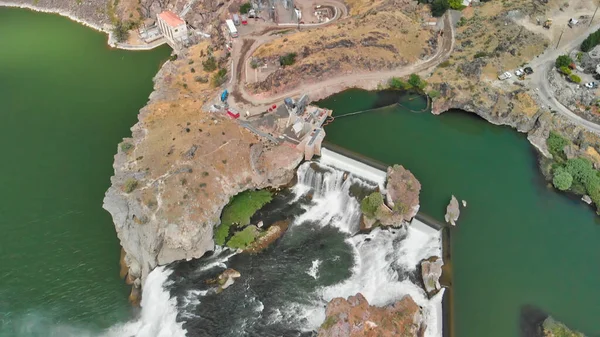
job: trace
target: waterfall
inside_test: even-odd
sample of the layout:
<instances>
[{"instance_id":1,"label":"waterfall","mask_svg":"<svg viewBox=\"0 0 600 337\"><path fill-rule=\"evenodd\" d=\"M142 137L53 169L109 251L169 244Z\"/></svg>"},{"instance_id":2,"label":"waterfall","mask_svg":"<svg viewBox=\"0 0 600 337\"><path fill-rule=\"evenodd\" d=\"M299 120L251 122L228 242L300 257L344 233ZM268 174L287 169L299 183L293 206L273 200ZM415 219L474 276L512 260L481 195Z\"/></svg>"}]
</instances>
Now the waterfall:
<instances>
[{"instance_id":1,"label":"waterfall","mask_svg":"<svg viewBox=\"0 0 600 337\"><path fill-rule=\"evenodd\" d=\"M306 212L302 215L295 219L294 224L299 225L307 221L316 222L322 226L331 225L347 233L352 234L358 231L361 213L359 202L350 194L350 188L355 185L365 189L375 189L377 185L373 183L358 178L353 175L329 166L319 164L315 162L305 162L297 169L298 182L293 190L299 199L302 195L312 195L312 204L305 207Z\"/></svg>"}]
</instances>

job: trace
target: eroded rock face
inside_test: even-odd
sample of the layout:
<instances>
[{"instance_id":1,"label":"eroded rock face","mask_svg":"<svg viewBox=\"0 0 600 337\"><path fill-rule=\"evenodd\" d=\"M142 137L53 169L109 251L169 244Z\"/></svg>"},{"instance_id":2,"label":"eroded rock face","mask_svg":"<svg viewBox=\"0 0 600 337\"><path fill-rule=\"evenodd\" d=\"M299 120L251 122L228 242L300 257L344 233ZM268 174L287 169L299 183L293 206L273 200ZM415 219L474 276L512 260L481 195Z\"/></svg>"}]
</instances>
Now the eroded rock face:
<instances>
[{"instance_id":1,"label":"eroded rock face","mask_svg":"<svg viewBox=\"0 0 600 337\"><path fill-rule=\"evenodd\" d=\"M359 337L363 336L384 337L401 337L418 336L419 332L425 330L421 309L409 295L391 305L384 307L378 307L370 305L363 295L359 293L346 299L342 298L335 298L328 303L326 311L326 319L319 329L318 337Z\"/></svg>"},{"instance_id":2,"label":"eroded rock face","mask_svg":"<svg viewBox=\"0 0 600 337\"><path fill-rule=\"evenodd\" d=\"M401 213L404 221L410 221L417 213L419 209L419 195L421 187L420 183L410 171L406 169L401 165L395 165L392 167L388 167L387 173L386 192L386 203L392 210L398 213Z\"/></svg>"},{"instance_id":3,"label":"eroded rock face","mask_svg":"<svg viewBox=\"0 0 600 337\"><path fill-rule=\"evenodd\" d=\"M442 267L444 263L442 259L436 256L435 256L421 262L422 274L422 278L425 288L425 289L429 296L435 295L441 288L439 281L442 274Z\"/></svg>"},{"instance_id":4,"label":"eroded rock face","mask_svg":"<svg viewBox=\"0 0 600 337\"><path fill-rule=\"evenodd\" d=\"M111 214L121 244L126 254L124 260L129 269L129 277L133 279L141 278L142 284L146 276L154 267L178 260L200 258L206 251L214 249L213 228L220 223L221 210L229 201L231 197L245 190L280 186L287 184L293 179L296 167L302 161L302 153L291 147L267 143L226 117L203 112L200 108L203 97L187 98L174 92L168 81L179 73L170 62L162 68L155 80L155 89L147 106L140 110L139 121L132 129L132 137L121 144L113 165L115 173L111 180L111 186L105 195L103 207Z\"/></svg>"},{"instance_id":5,"label":"eroded rock face","mask_svg":"<svg viewBox=\"0 0 600 337\"><path fill-rule=\"evenodd\" d=\"M459 204L458 201L454 195L453 194L451 200L447 208L447 210L445 216L445 220L446 222L451 224L451 225L455 226L460 214Z\"/></svg>"}]
</instances>

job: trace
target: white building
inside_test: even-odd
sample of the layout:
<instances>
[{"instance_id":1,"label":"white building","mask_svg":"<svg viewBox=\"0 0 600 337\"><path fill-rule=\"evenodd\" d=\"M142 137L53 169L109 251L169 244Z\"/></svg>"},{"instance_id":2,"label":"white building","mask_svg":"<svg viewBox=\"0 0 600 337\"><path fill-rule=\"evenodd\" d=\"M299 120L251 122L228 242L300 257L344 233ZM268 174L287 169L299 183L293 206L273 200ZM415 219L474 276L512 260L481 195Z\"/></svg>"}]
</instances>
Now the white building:
<instances>
[{"instance_id":1,"label":"white building","mask_svg":"<svg viewBox=\"0 0 600 337\"><path fill-rule=\"evenodd\" d=\"M185 21L178 16L174 13L170 11L164 11L157 15L157 23L160 30L163 34L171 46L175 49L180 48L183 44L187 42L188 38L188 34L187 27Z\"/></svg>"}]
</instances>

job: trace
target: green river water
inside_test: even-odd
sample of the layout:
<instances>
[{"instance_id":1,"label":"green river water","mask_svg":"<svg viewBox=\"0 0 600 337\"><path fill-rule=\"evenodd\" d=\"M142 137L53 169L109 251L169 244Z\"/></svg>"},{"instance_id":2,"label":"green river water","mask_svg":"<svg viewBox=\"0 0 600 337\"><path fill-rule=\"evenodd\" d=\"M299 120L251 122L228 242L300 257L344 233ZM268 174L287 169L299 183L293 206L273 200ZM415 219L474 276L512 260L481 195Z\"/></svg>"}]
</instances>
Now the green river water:
<instances>
[{"instance_id":1,"label":"green river water","mask_svg":"<svg viewBox=\"0 0 600 337\"><path fill-rule=\"evenodd\" d=\"M129 319L128 289L119 278L119 246L110 215L102 209L102 198L110 183L113 157L122 138L130 135L129 128L136 122L138 110L144 105L152 88L152 78L171 51L166 47L149 52L131 52L108 49L106 36L62 17L0 7L0 146L3 156L0 167L0 337L65 335L69 329L97 330ZM61 331L47 330L51 326Z\"/></svg>"},{"instance_id":2,"label":"green river water","mask_svg":"<svg viewBox=\"0 0 600 337\"><path fill-rule=\"evenodd\" d=\"M137 111L143 106L152 87L151 79L169 52L168 47L150 52L129 52L107 49L106 36L57 16L0 7L0 142L3 154L0 171L0 336L64 336L76 329L96 331L130 318L126 287L118 277L119 246L109 214L101 208L103 195L110 182L112 158L122 137L129 136L129 127L135 123ZM427 113L413 113L397 106L349 117L339 118L327 128L327 140L387 163L401 163L411 170L422 183L422 210L440 219L451 194L469 202L452 234L455 337L518 337L521 306L531 303L590 336L600 336L599 314L600 310L599 226L593 211L581 202L547 188L536 167L535 154L523 135L505 127L493 126L467 113L450 112L437 117ZM322 102L339 114L371 108L381 97L374 93L350 90ZM403 103L421 108L423 102L417 99ZM52 330L47 327L65 326L64 330Z\"/></svg>"},{"instance_id":3,"label":"green river water","mask_svg":"<svg viewBox=\"0 0 600 337\"><path fill-rule=\"evenodd\" d=\"M520 313L523 305L534 305L570 326L592 336L600 336L600 266L600 226L593 210L579 200L549 189L536 165L536 154L524 135L510 128L494 126L471 114L453 111L437 116L427 113L410 113L406 107L418 110L424 107L423 99L406 96L401 100L404 107L394 106L348 117L337 118L326 129L328 141L389 164L399 163L410 169L421 182L421 210L441 220L452 194L468 202L467 208L462 211L456 228L452 232L452 249L454 300L454 337L496 337L519 336ZM383 94L354 90L350 90L322 101L318 104L333 109L335 115L368 109L382 99Z\"/></svg>"}]
</instances>

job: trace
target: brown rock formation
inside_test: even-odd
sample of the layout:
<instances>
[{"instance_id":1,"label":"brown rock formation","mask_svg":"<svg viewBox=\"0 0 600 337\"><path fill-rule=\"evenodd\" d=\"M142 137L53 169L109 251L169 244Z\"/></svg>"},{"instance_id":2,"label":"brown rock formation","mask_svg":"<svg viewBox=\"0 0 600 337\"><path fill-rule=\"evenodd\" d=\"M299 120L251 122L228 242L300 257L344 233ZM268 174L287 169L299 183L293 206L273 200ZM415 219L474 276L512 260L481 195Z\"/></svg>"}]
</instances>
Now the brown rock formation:
<instances>
[{"instance_id":1,"label":"brown rock formation","mask_svg":"<svg viewBox=\"0 0 600 337\"><path fill-rule=\"evenodd\" d=\"M421 309L408 295L391 305L384 307L371 306L362 294L358 294L347 299L341 298L335 298L328 303L326 311L326 319L319 329L318 337L408 337L417 336L425 327L422 318Z\"/></svg>"},{"instance_id":2,"label":"brown rock formation","mask_svg":"<svg viewBox=\"0 0 600 337\"><path fill-rule=\"evenodd\" d=\"M444 264L442 259L436 256L435 256L421 262L422 278L426 291L430 297L436 294L441 288L439 281L442 274L442 267Z\"/></svg>"},{"instance_id":3,"label":"brown rock formation","mask_svg":"<svg viewBox=\"0 0 600 337\"><path fill-rule=\"evenodd\" d=\"M417 213L419 209L419 195L421 187L420 183L410 171L406 169L401 165L395 165L392 167L388 167L387 171L386 194L386 204L396 213L401 214L404 221L410 221Z\"/></svg>"}]
</instances>

